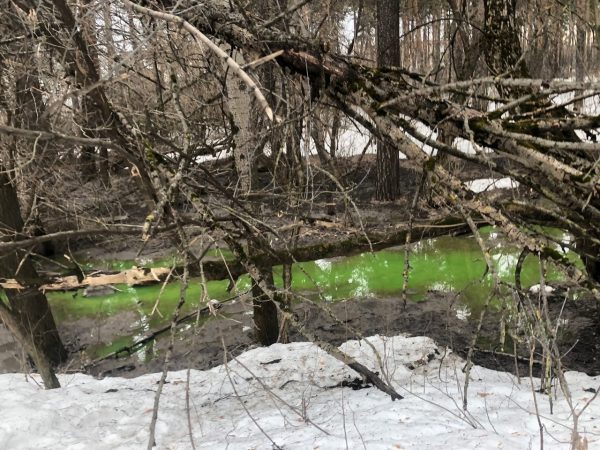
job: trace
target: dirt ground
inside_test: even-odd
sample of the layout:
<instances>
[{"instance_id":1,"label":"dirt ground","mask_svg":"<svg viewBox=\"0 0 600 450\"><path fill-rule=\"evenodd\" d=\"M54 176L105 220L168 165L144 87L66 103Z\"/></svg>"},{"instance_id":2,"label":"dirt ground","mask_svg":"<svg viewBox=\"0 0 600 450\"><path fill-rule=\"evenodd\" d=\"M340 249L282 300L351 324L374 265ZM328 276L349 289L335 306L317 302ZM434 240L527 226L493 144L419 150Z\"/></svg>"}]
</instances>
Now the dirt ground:
<instances>
[{"instance_id":1,"label":"dirt ground","mask_svg":"<svg viewBox=\"0 0 600 450\"><path fill-rule=\"evenodd\" d=\"M430 292L427 300L419 303L409 302L405 308L400 298L368 298L328 304L327 307L339 321L332 319L327 311L308 301L295 305L295 314L317 338L338 345L345 341L359 336L408 334L428 336L465 357L476 328L476 319L465 320L461 313L462 307L450 293ZM196 328L189 322L179 327L170 364L171 371L191 368L203 370L224 363L226 353L228 360L253 346L251 309L246 301L240 300L235 303L226 305L219 311L220 317L208 321ZM560 313L562 326L557 334L559 346L563 355L562 362L565 369L581 371L591 375L600 375L600 312L597 303L590 298L563 303L563 294L559 289L550 299L550 315L557 318ZM101 341L109 342L132 322L130 312L100 320L87 319L62 325L61 332L74 354L70 369L79 370L84 362L79 358L77 350ZM106 359L83 370L97 376L117 376L132 377L161 370L169 340L167 332L147 347L144 352L152 351L154 358L145 362L138 358L139 353ZM479 350L474 353L474 363L493 369L515 372L515 359L512 355L513 346L510 342L503 351L492 343L498 342L500 317L497 312L490 312L485 319L478 345ZM519 374L529 374L529 353L523 341L519 347ZM290 341L307 341L305 337L291 329ZM534 372L538 371L539 365L534 363Z\"/></svg>"},{"instance_id":2,"label":"dirt ground","mask_svg":"<svg viewBox=\"0 0 600 450\"><path fill-rule=\"evenodd\" d=\"M312 188L317 195L304 202L295 200L292 205L288 196L267 190L244 200L252 211L261 211L262 217L275 229L288 227L292 220L302 220L307 227L315 228L315 232L301 233L297 245L313 244L320 240L336 239L348 231L360 228L375 229L384 232L408 220L410 208L420 177L420 169L415 167L407 160L400 160L400 185L401 197L393 202L375 202L375 155L367 154L362 159L357 156L340 161L348 195L352 200L353 204L333 195L337 188L328 178L316 172ZM132 260L137 258L160 259L173 254L177 241L175 232L171 232L143 242L141 236L112 236L108 238L96 236L55 243L56 254L66 253L78 260ZM117 223L121 220L131 224L143 224L147 215L139 192L134 191L124 195L127 179L116 177L110 191L105 192L106 199L99 201L96 194L100 187L89 182L71 195L81 199L88 213L110 223ZM464 180L493 177L495 173L461 161L459 175ZM422 194L415 217L424 219L433 214L443 214L438 205L432 207L430 197ZM212 195L206 195L204 200L216 216L229 214L222 206L231 203ZM191 226L188 230L192 239L192 252L200 255L206 242L200 239L194 239L202 229ZM58 231L58 226L67 226L51 214L45 220L48 232ZM269 174L260 174L260 182L267 188L270 182ZM217 230L212 230L213 237L219 244L222 238ZM185 217L187 213L185 205L180 205L179 213ZM277 247L286 244L275 239L271 244ZM225 178L221 180L225 186L230 182Z\"/></svg>"}]
</instances>

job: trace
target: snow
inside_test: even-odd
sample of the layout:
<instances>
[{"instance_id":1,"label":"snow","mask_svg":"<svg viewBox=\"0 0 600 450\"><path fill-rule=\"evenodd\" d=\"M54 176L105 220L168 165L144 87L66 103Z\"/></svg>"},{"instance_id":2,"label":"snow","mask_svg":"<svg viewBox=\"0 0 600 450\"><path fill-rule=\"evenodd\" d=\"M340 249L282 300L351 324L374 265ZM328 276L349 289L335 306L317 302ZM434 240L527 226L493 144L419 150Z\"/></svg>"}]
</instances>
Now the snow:
<instances>
[{"instance_id":1,"label":"snow","mask_svg":"<svg viewBox=\"0 0 600 450\"><path fill-rule=\"evenodd\" d=\"M515 188L518 186L518 182L508 177L497 179L490 178L480 179L467 182L467 186L472 192L478 193L494 189Z\"/></svg>"},{"instance_id":2,"label":"snow","mask_svg":"<svg viewBox=\"0 0 600 450\"><path fill-rule=\"evenodd\" d=\"M463 372L464 361L424 337L367 338L380 354L384 369L380 368L370 346L363 342L349 341L339 348L389 379L404 399L396 402L374 388L355 390L335 386L346 377L356 378L355 373L311 343L297 343L250 350L228 364L205 371L190 371L190 417L195 447L205 449L274 449L270 439L283 449L518 449L539 448L539 428L534 401L535 396L544 428L544 449L568 449L573 419L560 388L553 392L553 414L548 396L531 391L531 380L524 378L520 382L512 375L475 366L472 371L468 397L468 413L462 411ZM98 380L83 374L61 375L62 389L45 391L41 388L37 376L27 377L22 374L0 374L0 396L2 400L0 428L0 449L145 449L159 373L133 379L109 378ZM186 408L186 371L170 372L161 398L156 433L157 449L191 449ZM588 449L600 448L600 399L594 399L579 417L579 431L588 441ZM576 410L580 411L594 395L584 389L599 388L600 378L569 371L566 375ZM533 379L536 389L540 380Z\"/></svg>"},{"instance_id":3,"label":"snow","mask_svg":"<svg viewBox=\"0 0 600 450\"><path fill-rule=\"evenodd\" d=\"M530 293L535 294L539 294L541 290L541 285L539 284L534 284L536 285L532 285L529 289ZM544 289L547 294L554 292L555 288L554 288L551 286L545 286L545 288Z\"/></svg>"}]
</instances>

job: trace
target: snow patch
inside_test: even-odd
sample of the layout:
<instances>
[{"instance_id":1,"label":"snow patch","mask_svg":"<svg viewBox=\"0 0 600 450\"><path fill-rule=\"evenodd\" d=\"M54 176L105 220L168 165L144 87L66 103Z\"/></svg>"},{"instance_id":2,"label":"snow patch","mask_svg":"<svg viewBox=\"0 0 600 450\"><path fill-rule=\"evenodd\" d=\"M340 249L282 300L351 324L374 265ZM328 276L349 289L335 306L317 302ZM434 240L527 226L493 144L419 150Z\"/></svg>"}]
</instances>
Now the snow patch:
<instances>
[{"instance_id":1,"label":"snow patch","mask_svg":"<svg viewBox=\"0 0 600 450\"><path fill-rule=\"evenodd\" d=\"M462 410L464 361L425 337L387 337L375 336L362 341L347 341L340 348L392 383L404 399L396 402L374 388L356 390L340 387L341 381L356 378L356 373L311 343L278 344L248 351L227 364L205 371L191 370L188 388L186 371L170 372L161 399L156 430L156 449L187 449L191 447L185 398L189 388L191 433L197 449L272 449L274 443L284 449L390 449L486 448L525 449L539 447L539 428L533 396L537 399L539 415L545 430L544 447L548 449L568 448L572 423L571 413L560 388L553 393L553 414L547 396L532 392L529 379L519 382L512 375L474 366L471 373L468 413ZM110 378L99 380L82 374L60 375L62 389L47 391L40 388L38 375L0 374L0 395L2 399L2 420L0 424L0 449L146 449L155 392L160 374L151 374L132 379ZM569 371L566 375L573 397L573 403L579 411L594 395L589 388L599 389L600 378ZM588 440L590 449L600 448L600 404L599 400L591 403L579 419L579 430Z\"/></svg>"},{"instance_id":2,"label":"snow patch","mask_svg":"<svg viewBox=\"0 0 600 450\"><path fill-rule=\"evenodd\" d=\"M529 292L533 294L539 294L541 290L541 285L539 284L534 284L536 285L532 285L529 289ZM555 291L555 290L556 289L551 286L546 285L545 288L545 293L549 294Z\"/></svg>"},{"instance_id":3,"label":"snow patch","mask_svg":"<svg viewBox=\"0 0 600 450\"><path fill-rule=\"evenodd\" d=\"M510 189L518 187L519 183L511 178L505 177L506 178L494 179L490 178L473 180L466 183L468 188L472 191L476 193L480 193L486 191L496 189Z\"/></svg>"}]
</instances>

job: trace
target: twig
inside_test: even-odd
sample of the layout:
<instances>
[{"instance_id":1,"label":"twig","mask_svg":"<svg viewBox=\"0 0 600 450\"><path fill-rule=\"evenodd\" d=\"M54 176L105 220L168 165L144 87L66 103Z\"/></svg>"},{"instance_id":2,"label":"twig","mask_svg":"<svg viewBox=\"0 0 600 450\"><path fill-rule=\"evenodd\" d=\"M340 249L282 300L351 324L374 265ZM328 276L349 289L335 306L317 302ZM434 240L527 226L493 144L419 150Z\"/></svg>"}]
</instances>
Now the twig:
<instances>
[{"instance_id":1,"label":"twig","mask_svg":"<svg viewBox=\"0 0 600 450\"><path fill-rule=\"evenodd\" d=\"M404 263L402 295L403 303L403 307L406 308L407 302L407 297L406 293L409 279L410 268L410 262L411 238L413 228L414 214L419 197L427 178L427 172L424 167L419 183L412 202L409 216L408 229L405 242Z\"/></svg>"},{"instance_id":2,"label":"twig","mask_svg":"<svg viewBox=\"0 0 600 450\"><path fill-rule=\"evenodd\" d=\"M175 338L175 331L178 321L180 312L185 302L189 279L187 251L183 250L184 266L184 271L181 282L179 298L179 301L173 314L173 318L169 329L171 333L169 346L166 353L161 376L155 396L151 421L149 429L149 436L147 450L152 450L156 444L155 435L155 431L161 394L167 378L170 359L172 354Z\"/></svg>"},{"instance_id":3,"label":"twig","mask_svg":"<svg viewBox=\"0 0 600 450\"><path fill-rule=\"evenodd\" d=\"M231 377L230 370L228 365L227 356L227 348L224 341L223 336L221 339L224 352L224 365L228 379L233 390L236 398L248 416L259 430L271 443L274 449L279 450L283 450L266 432L260 425L248 409L244 402L238 393L234 383Z\"/></svg>"},{"instance_id":4,"label":"twig","mask_svg":"<svg viewBox=\"0 0 600 450\"><path fill-rule=\"evenodd\" d=\"M307 417L299 410L274 392L251 370L237 358L233 357L232 359L251 375L255 381L257 381L266 392L282 403L295 413L301 418L305 421L312 425L320 431L326 435L331 435L328 431L324 429L314 422ZM226 348L224 347L224 348L226 352Z\"/></svg>"},{"instance_id":5,"label":"twig","mask_svg":"<svg viewBox=\"0 0 600 450\"><path fill-rule=\"evenodd\" d=\"M247 73L222 49L214 43L194 26L182 18L172 14L153 10L132 2L129 0L124 0L125 4L129 6L138 12L155 18L178 24L205 45L220 58L224 59L229 68L250 88L265 114L271 122L275 121L273 112L264 96L257 85Z\"/></svg>"},{"instance_id":6,"label":"twig","mask_svg":"<svg viewBox=\"0 0 600 450\"><path fill-rule=\"evenodd\" d=\"M292 6L271 19L260 25L261 28L267 28L276 23L280 20L290 15L297 10L307 4L313 0L303 0L298 3Z\"/></svg>"},{"instance_id":7,"label":"twig","mask_svg":"<svg viewBox=\"0 0 600 450\"><path fill-rule=\"evenodd\" d=\"M142 347L162 334L170 330L173 324L171 324L152 332L141 338L132 344L127 346L124 346L114 351L107 355L85 364L82 368L87 369L96 365L103 361L113 358L117 358L119 355L124 353L131 354L139 348ZM206 307L188 314L177 320L176 325L179 325L188 321L193 318L197 318L200 315L209 315L212 310L221 308L222 304L238 297L236 296L231 298L210 307Z\"/></svg>"}]
</instances>

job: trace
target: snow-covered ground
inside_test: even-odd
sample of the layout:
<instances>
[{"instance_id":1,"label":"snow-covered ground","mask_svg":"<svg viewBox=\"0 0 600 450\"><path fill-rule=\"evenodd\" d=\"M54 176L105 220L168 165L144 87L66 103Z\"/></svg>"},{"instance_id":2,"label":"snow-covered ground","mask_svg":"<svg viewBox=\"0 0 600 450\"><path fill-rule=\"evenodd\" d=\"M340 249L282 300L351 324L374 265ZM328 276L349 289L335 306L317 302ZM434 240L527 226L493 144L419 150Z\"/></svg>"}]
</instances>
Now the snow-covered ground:
<instances>
[{"instance_id":1,"label":"snow-covered ground","mask_svg":"<svg viewBox=\"0 0 600 450\"><path fill-rule=\"evenodd\" d=\"M453 354L447 354L427 337L374 338L369 338L381 354L385 372L404 399L396 402L374 388L355 390L335 386L346 378L357 375L311 343L297 343L250 350L228 364L206 371L191 371L189 384L191 437L189 432L186 404L186 371L170 373L161 400L156 431L157 449L188 449L192 438L197 449L270 449L279 447L285 449L540 449L539 419L543 425L544 449L569 449L573 417L560 388L554 392L552 414L548 396L532 392L530 379L519 381L511 375L478 367L473 368L468 397L468 414L462 411L463 373L464 362ZM59 376L63 389L45 391L36 383L37 377L29 378L22 374L0 375L0 449L145 449L159 375L153 374L133 379L107 378L100 380L80 374ZM579 430L586 439L589 450L600 448L600 399L594 399L579 419ZM600 378L571 372L567 376L574 406L579 412L594 395L590 390L599 388ZM340 348L381 373L369 345L350 340ZM533 379L536 389L540 381Z\"/></svg>"}]
</instances>

